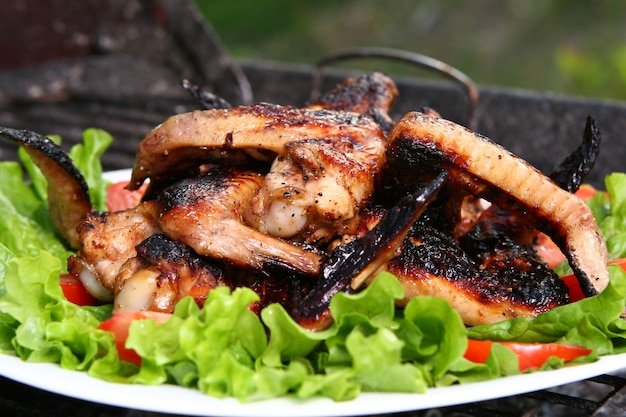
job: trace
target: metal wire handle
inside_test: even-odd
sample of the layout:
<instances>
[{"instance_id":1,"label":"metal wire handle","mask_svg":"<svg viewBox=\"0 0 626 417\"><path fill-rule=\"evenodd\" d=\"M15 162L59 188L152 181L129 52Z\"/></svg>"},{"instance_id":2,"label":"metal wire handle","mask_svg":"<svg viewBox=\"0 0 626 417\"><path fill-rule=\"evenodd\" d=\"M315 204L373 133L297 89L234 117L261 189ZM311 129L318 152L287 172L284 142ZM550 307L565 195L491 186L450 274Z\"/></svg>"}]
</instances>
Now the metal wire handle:
<instances>
[{"instance_id":1,"label":"metal wire handle","mask_svg":"<svg viewBox=\"0 0 626 417\"><path fill-rule=\"evenodd\" d=\"M449 78L457 82L463 87L469 98L470 104L470 128L474 123L474 117L479 99L479 93L475 84L466 74L444 62L428 56L409 51L390 48L374 47L359 48L336 52L321 59L313 66L312 75L311 100L319 97L323 68L334 62L357 58L375 58L390 59L420 66L420 67L432 70Z\"/></svg>"}]
</instances>

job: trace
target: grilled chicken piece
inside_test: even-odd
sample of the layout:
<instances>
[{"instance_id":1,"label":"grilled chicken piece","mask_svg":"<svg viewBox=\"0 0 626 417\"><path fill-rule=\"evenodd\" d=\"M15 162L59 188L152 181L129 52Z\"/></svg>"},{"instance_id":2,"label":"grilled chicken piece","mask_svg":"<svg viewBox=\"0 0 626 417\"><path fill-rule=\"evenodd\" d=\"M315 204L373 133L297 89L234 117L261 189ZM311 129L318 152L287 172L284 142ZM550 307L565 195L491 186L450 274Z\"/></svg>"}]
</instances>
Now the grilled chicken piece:
<instances>
[{"instance_id":1,"label":"grilled chicken piece","mask_svg":"<svg viewBox=\"0 0 626 417\"><path fill-rule=\"evenodd\" d=\"M524 213L528 222L551 237L567 257L579 281L584 294L589 297L600 292L608 285L607 252L606 243L599 229L592 212L584 202L574 195L562 189L556 184L527 163L493 142L452 122L414 112L406 115L390 133L390 142L402 142L414 153L420 153L424 159L435 161L434 165L449 171L451 181L476 196L483 197L495 204L517 213Z\"/></svg>"},{"instance_id":2,"label":"grilled chicken piece","mask_svg":"<svg viewBox=\"0 0 626 417\"><path fill-rule=\"evenodd\" d=\"M306 106L307 109L323 109L353 112L370 115L377 123L379 123L385 132L389 131L393 125L393 121L388 114L399 93L395 84L390 78L379 72L374 72L365 76L350 78L346 80L336 88L326 93L313 102Z\"/></svg>"},{"instance_id":3,"label":"grilled chicken piece","mask_svg":"<svg viewBox=\"0 0 626 417\"><path fill-rule=\"evenodd\" d=\"M287 150L285 145L290 142L314 138L341 138L346 139L368 151L377 153L384 148L385 141L379 126L370 117L353 113L324 110L309 110L269 104L236 107L232 109L197 111L173 116L157 127L142 140L138 147L129 189L138 189L147 177L154 183L171 182L171 177L177 178L188 170L197 168L201 164L224 160L225 156L236 150L247 149L253 155L270 160L276 155L285 155Z\"/></svg>"},{"instance_id":4,"label":"grilled chicken piece","mask_svg":"<svg viewBox=\"0 0 626 417\"><path fill-rule=\"evenodd\" d=\"M60 232L79 252L68 261L70 270L100 299L109 300L116 294L116 310L134 309L170 310L181 297L191 294L199 304L214 286L247 284L259 291L264 303L284 300L299 321L319 330L329 322L328 301L337 291L353 291L384 268L400 277L409 298L423 293L445 297L460 311L467 324L480 324L510 317L532 316L568 301L562 284L523 243L528 239L529 218L560 243L588 296L603 290L608 278L605 243L587 206L510 153L482 137L448 121L411 112L390 131L390 145L383 134L393 125L387 113L398 92L391 80L378 73L348 81L302 110L267 104L190 113L171 117L140 142L129 188L137 190L148 177L152 180L149 198L135 208L118 213L92 214L87 189L79 173L46 139L30 132L0 128L0 135L24 145L51 183L51 206ZM327 259L305 244L320 245L340 235L355 235L361 219L359 215L369 203L388 156L393 164L404 162L412 174L397 183L385 181L381 195L407 195L402 184L423 185L425 189L394 208L364 237L334 245ZM460 228L452 229L466 193L485 198L514 213L508 220L498 206ZM591 168L584 156L596 149L593 140L563 164L584 174ZM433 224L431 214L408 229L427 204L446 224ZM229 163L248 164L251 171L223 168ZM451 180L443 187L443 177L428 185L443 169ZM588 124L588 137L596 137L597 127ZM245 271L225 279L224 270ZM431 204L432 196L438 192L443 203ZM569 189L580 183L576 178L564 185ZM563 182L561 173L554 173L554 181ZM523 225L521 212L531 213ZM411 153L393 154L399 149L409 149ZM209 257L224 263L218 268Z\"/></svg>"},{"instance_id":5,"label":"grilled chicken piece","mask_svg":"<svg viewBox=\"0 0 626 417\"><path fill-rule=\"evenodd\" d=\"M172 240L160 234L153 234L136 247L137 256L128 260L123 264L117 277L115 287L114 312L147 310L171 313L179 300L187 296L191 296L199 306L203 305L211 289L221 285L225 285L223 268L215 262L199 256L184 244Z\"/></svg>"},{"instance_id":6,"label":"grilled chicken piece","mask_svg":"<svg viewBox=\"0 0 626 417\"><path fill-rule=\"evenodd\" d=\"M68 258L68 271L78 277L92 295L103 301L112 301L117 277L123 264L128 260L136 256L136 246L150 236L161 231L158 221L156 206L154 202L145 202L134 208L123 211L111 213L93 213L87 216L78 227L79 238L81 246L76 255Z\"/></svg>"},{"instance_id":7,"label":"grilled chicken piece","mask_svg":"<svg viewBox=\"0 0 626 417\"><path fill-rule=\"evenodd\" d=\"M258 231L244 224L242 213L249 202L258 192L263 180L262 175L254 172L216 166L196 178L182 180L162 190L156 201L159 205L159 223L165 235L172 239L188 245L200 255L261 271L269 265L276 266L314 276L319 271L321 259L320 255Z\"/></svg>"},{"instance_id":8,"label":"grilled chicken piece","mask_svg":"<svg viewBox=\"0 0 626 417\"><path fill-rule=\"evenodd\" d=\"M330 252L328 261L324 265L319 275L317 284L311 288L296 295L295 301L291 303L292 316L302 325L312 330L321 330L328 326L332 320L328 309L331 298L339 292L352 292L362 287L363 283L373 278L384 268L386 263L396 257L411 227L433 200L447 179L447 174L442 173L424 188L403 198L377 221L367 233L345 244L338 246ZM367 219L372 221L376 216Z\"/></svg>"},{"instance_id":9,"label":"grilled chicken piece","mask_svg":"<svg viewBox=\"0 0 626 417\"><path fill-rule=\"evenodd\" d=\"M414 226L406 240L400 255L386 263L386 270L398 277L405 291L405 299L398 304L403 305L415 296L426 295L444 298L458 311L466 325L480 325L517 317L531 317L568 302L568 290L558 277L542 263L534 258L532 251L521 250L522 246L509 240L497 242L500 236L491 236L488 243L494 246L482 246L484 259L476 255L471 256L447 233L420 219ZM499 251L507 247L507 252L495 251L497 245ZM498 258L490 258L487 254Z\"/></svg>"},{"instance_id":10,"label":"grilled chicken piece","mask_svg":"<svg viewBox=\"0 0 626 417\"><path fill-rule=\"evenodd\" d=\"M74 250L81 246L76 228L83 218L92 211L91 203L88 189L85 179L64 150L49 139L34 132L26 130L18 130L0 126L0 135L23 147L46 178L48 182L48 198L51 215L57 231L62 237Z\"/></svg>"},{"instance_id":11,"label":"grilled chicken piece","mask_svg":"<svg viewBox=\"0 0 626 417\"><path fill-rule=\"evenodd\" d=\"M262 186L245 211L245 221L260 232L309 244L322 244L339 234L349 232L357 222L356 215L368 202L373 192L376 179L385 161L386 139L380 127L370 117L355 112L375 114L379 120L391 121L387 113L397 93L395 86L391 80L380 74L349 80L314 105L301 109L266 104L218 111L195 112L172 117L152 132L140 143L130 188L136 187L149 176L153 185L171 183L174 170L196 169L201 164L214 161L224 164L225 160L246 151L251 155L259 155L259 159L267 159L269 151L276 157Z\"/></svg>"},{"instance_id":12,"label":"grilled chicken piece","mask_svg":"<svg viewBox=\"0 0 626 417\"><path fill-rule=\"evenodd\" d=\"M330 140L322 139L293 142L287 145L287 155L278 157L274 162L259 192L251 201L245 213L246 221L258 230L271 235L312 244L326 242L338 234L349 233L356 223L358 213L369 201L374 190L374 184L381 167L384 151L381 145L374 154L356 146L350 141L339 138Z\"/></svg>"},{"instance_id":13,"label":"grilled chicken piece","mask_svg":"<svg viewBox=\"0 0 626 417\"><path fill-rule=\"evenodd\" d=\"M245 214L246 221L262 232L276 236L315 245L325 243L340 234L352 234L358 222L358 213L370 200L379 174L385 162L386 141L382 133L373 131L363 137L330 133L284 144L285 151L276 158L259 193L252 201ZM397 95L397 90L392 80L378 72L367 76L349 79L304 109L322 111L353 112L370 115L384 128L389 128L392 123L388 113Z\"/></svg>"}]
</instances>

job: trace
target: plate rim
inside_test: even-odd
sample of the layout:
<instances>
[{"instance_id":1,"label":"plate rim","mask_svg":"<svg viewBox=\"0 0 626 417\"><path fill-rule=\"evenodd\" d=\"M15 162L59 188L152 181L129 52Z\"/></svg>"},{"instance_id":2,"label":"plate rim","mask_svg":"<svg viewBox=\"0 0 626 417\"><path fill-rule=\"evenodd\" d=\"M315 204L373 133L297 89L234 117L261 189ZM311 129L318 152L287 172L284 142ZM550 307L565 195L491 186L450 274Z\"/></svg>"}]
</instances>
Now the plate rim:
<instances>
[{"instance_id":1,"label":"plate rim","mask_svg":"<svg viewBox=\"0 0 626 417\"><path fill-rule=\"evenodd\" d=\"M353 400L338 402L328 398L316 398L301 400L294 397L283 397L247 403L242 403L234 398L218 398L207 395L198 390L174 385L145 385L110 382L90 376L86 372L67 370L54 363L38 363L26 362L15 356L0 354L0 376L52 393L104 405L154 412L191 416L236 417L287 417L295 415L302 417L326 417L359 416L414 411L452 406L497 399L579 382L589 378L626 369L626 353L599 357L597 362L567 365L558 369L503 377L491 380L429 389L424 393L362 393Z\"/></svg>"}]
</instances>

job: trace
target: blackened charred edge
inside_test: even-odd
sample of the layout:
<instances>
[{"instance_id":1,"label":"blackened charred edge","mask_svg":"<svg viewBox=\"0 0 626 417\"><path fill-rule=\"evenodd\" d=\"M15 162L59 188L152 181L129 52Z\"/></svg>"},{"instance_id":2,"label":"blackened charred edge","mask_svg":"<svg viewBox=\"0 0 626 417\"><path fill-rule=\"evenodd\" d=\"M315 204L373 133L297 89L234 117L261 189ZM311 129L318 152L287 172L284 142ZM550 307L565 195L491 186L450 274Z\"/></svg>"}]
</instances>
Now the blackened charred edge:
<instances>
[{"instance_id":1,"label":"blackened charred edge","mask_svg":"<svg viewBox=\"0 0 626 417\"><path fill-rule=\"evenodd\" d=\"M549 176L553 181L562 188L572 193L577 190L593 168L600 152L601 138L600 130L596 121L592 115L588 115L581 145L571 154L562 161L553 171Z\"/></svg>"},{"instance_id":2,"label":"blackened charred edge","mask_svg":"<svg viewBox=\"0 0 626 417\"><path fill-rule=\"evenodd\" d=\"M218 264L209 259L199 255L186 245L177 241L171 239L162 234L153 234L136 246L137 255L145 261L152 265L175 264L183 262L187 263L192 270L207 269L216 277L221 276L222 272Z\"/></svg>"},{"instance_id":3,"label":"blackened charred edge","mask_svg":"<svg viewBox=\"0 0 626 417\"><path fill-rule=\"evenodd\" d=\"M228 109L233 107L229 102L213 93L202 88L197 85L193 84L188 80L185 79L181 81L182 87L190 93L194 99L200 103L206 109Z\"/></svg>"},{"instance_id":4,"label":"blackened charred edge","mask_svg":"<svg viewBox=\"0 0 626 417\"><path fill-rule=\"evenodd\" d=\"M377 126L374 120L369 115L350 112L335 111L323 109L317 110L304 110L300 108L267 103L262 103L252 106L238 107L233 110L237 111L247 113L257 116L270 118L274 121L266 126L269 128L280 126L297 126L314 123L325 124L343 124L351 126Z\"/></svg>"},{"instance_id":5,"label":"blackened charred edge","mask_svg":"<svg viewBox=\"0 0 626 417\"><path fill-rule=\"evenodd\" d=\"M540 262L533 262L531 253L526 252L524 248L513 242L508 242L502 246L496 238L490 241L499 244L499 250L512 250L511 254L517 257L522 256L526 267L522 268L513 263L509 264L496 262L486 269L480 257L470 252L466 242L461 246L448 234L419 219L414 226L400 255L387 264L387 270L399 277L412 280L440 280L449 282L459 291L483 305L497 305L505 302L527 311L542 312L568 302L567 288L555 274ZM485 243L480 240L471 244L480 244Z\"/></svg>"},{"instance_id":6,"label":"blackened charred edge","mask_svg":"<svg viewBox=\"0 0 626 417\"><path fill-rule=\"evenodd\" d=\"M53 161L75 180L82 190L88 197L89 193L88 186L85 179L65 150L51 140L37 133L27 130L22 130L5 127L0 127L0 135L13 142L24 147L28 151L29 148L39 152L49 159Z\"/></svg>"},{"instance_id":7,"label":"blackened charred edge","mask_svg":"<svg viewBox=\"0 0 626 417\"><path fill-rule=\"evenodd\" d=\"M600 279L596 277L591 277L584 269L579 266L580 262L576 258L576 254L568 252L566 256L571 267L585 297L590 297L598 295L598 290L593 286L592 282Z\"/></svg>"},{"instance_id":8,"label":"blackened charred edge","mask_svg":"<svg viewBox=\"0 0 626 417\"><path fill-rule=\"evenodd\" d=\"M321 96L319 99L309 102L308 105L317 104L332 110L349 110L359 107L364 101L370 104L369 108L366 113L370 115L381 127L384 132L389 132L394 125L387 113L392 106L397 96L398 92L394 84L389 78L378 72L375 72L361 77L349 79L334 89Z\"/></svg>"},{"instance_id":9,"label":"blackened charred edge","mask_svg":"<svg viewBox=\"0 0 626 417\"><path fill-rule=\"evenodd\" d=\"M329 301L336 293L349 291L351 281L384 251L388 251L394 241L403 240L413 223L426 207L434 198L447 179L447 173L443 172L437 177L425 188L413 194L406 196L384 216L382 220L366 235L347 244L340 246L329 255L329 259L321 271L319 285L306 295L302 303L297 308L296 315L302 317L319 316L323 310L328 308Z\"/></svg>"},{"instance_id":10,"label":"blackened charred edge","mask_svg":"<svg viewBox=\"0 0 626 417\"><path fill-rule=\"evenodd\" d=\"M235 170L234 168L216 166L206 172L194 178L185 178L170 185L161 190L158 195L158 199L163 206L163 211L168 211L176 207L189 205L194 203L200 198L207 198L218 193L229 185L228 179L233 177Z\"/></svg>"},{"instance_id":11,"label":"blackened charred edge","mask_svg":"<svg viewBox=\"0 0 626 417\"><path fill-rule=\"evenodd\" d=\"M188 246L168 238L162 234L155 234L150 236L136 246L137 255L148 261L157 260L163 260L169 263L175 262L179 259L188 258L192 255L193 251Z\"/></svg>"}]
</instances>

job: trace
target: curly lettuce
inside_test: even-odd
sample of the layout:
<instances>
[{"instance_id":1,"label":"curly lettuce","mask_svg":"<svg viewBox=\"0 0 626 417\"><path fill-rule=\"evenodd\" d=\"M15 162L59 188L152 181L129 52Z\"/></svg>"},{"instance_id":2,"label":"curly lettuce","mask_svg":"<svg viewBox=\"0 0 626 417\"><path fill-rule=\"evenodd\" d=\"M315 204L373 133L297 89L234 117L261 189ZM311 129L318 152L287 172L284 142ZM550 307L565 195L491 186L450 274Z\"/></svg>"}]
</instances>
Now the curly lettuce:
<instances>
[{"instance_id":1,"label":"curly lettuce","mask_svg":"<svg viewBox=\"0 0 626 417\"><path fill-rule=\"evenodd\" d=\"M26 361L43 362L55 362L68 369L87 370L93 367L95 363L104 359L102 353L113 348L109 335L96 330L98 323L110 315L110 306L91 307L83 308L68 302L63 295L59 282L59 276L66 271L68 258L73 252L67 248L56 232L50 214L47 196L47 181L26 154L20 149L21 164L11 161L0 162L0 238L0 351L5 354L17 355ZM100 157L112 141L111 135L101 130L89 129L83 135L84 143L73 147L70 153L87 178L93 200L94 207L101 207L105 200L107 183L103 180ZM24 181L23 166L31 181Z\"/></svg>"}]
</instances>

